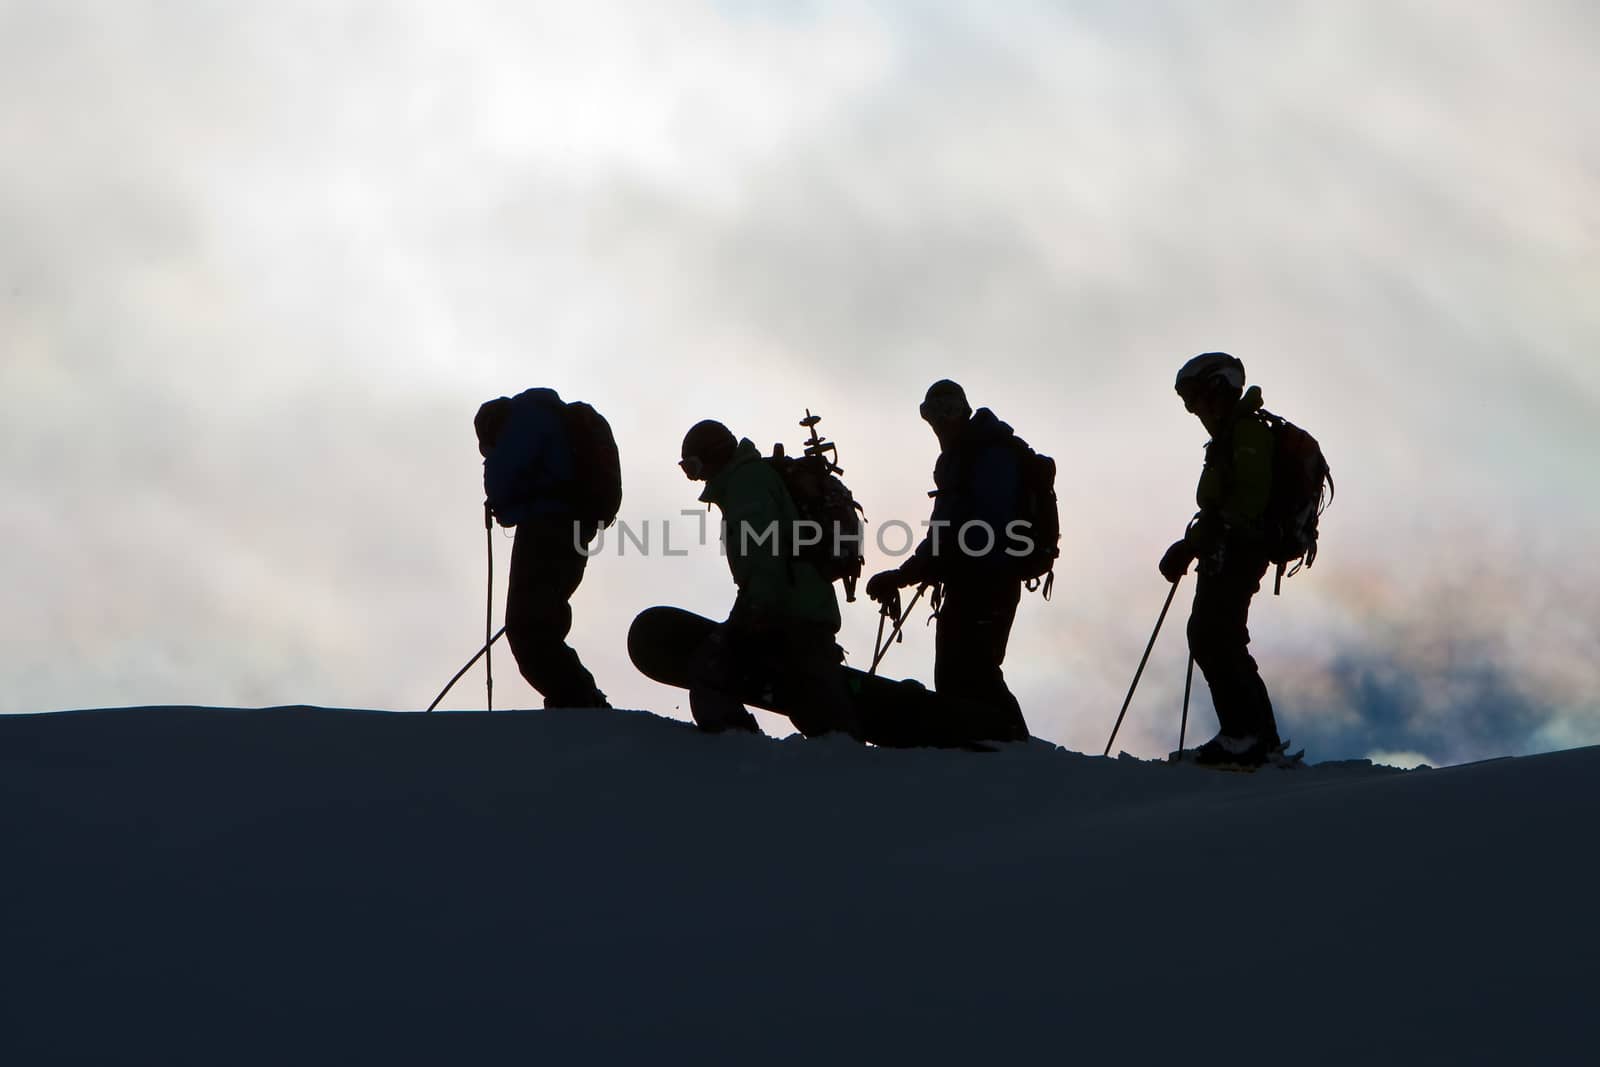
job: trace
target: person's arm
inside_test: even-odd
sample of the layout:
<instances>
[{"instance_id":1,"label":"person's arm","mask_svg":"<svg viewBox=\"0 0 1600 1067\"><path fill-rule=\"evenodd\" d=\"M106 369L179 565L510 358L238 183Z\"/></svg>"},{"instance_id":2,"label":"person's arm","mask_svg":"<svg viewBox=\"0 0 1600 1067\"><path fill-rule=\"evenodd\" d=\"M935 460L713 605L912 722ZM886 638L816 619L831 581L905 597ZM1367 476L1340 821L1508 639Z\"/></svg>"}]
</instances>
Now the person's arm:
<instances>
[{"instance_id":1,"label":"person's arm","mask_svg":"<svg viewBox=\"0 0 1600 1067\"><path fill-rule=\"evenodd\" d=\"M948 557L956 550L960 512L960 489L955 483L955 454L942 454L935 470L936 489L933 495L933 505L926 532L914 551L896 570L900 585L905 586L943 580L949 571Z\"/></svg>"},{"instance_id":2,"label":"person's arm","mask_svg":"<svg viewBox=\"0 0 1600 1067\"><path fill-rule=\"evenodd\" d=\"M538 459L538 442L525 420L510 418L502 427L494 446L484 461L484 489L490 509L503 525L514 526L524 518L527 504L529 472Z\"/></svg>"}]
</instances>

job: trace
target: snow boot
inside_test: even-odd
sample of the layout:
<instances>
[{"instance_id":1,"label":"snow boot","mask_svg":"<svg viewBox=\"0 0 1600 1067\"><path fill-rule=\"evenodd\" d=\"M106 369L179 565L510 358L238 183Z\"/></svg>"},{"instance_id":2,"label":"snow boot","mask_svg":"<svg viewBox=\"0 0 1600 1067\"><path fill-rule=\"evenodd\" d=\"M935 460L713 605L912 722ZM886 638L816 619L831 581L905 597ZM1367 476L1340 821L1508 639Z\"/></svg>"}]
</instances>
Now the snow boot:
<instances>
[{"instance_id":1,"label":"snow boot","mask_svg":"<svg viewBox=\"0 0 1600 1067\"><path fill-rule=\"evenodd\" d=\"M1266 763L1276 744L1275 739L1259 738L1255 736L1235 737L1219 734L1195 750L1189 761L1201 766L1234 769L1253 769Z\"/></svg>"}]
</instances>

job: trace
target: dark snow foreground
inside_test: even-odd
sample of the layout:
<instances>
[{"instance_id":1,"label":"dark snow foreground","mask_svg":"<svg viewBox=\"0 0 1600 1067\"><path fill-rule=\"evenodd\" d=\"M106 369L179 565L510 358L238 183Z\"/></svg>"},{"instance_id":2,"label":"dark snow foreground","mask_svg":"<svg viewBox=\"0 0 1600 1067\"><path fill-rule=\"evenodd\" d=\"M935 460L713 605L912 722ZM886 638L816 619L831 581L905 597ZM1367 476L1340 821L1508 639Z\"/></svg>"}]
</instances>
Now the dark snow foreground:
<instances>
[{"instance_id":1,"label":"dark snow foreground","mask_svg":"<svg viewBox=\"0 0 1600 1067\"><path fill-rule=\"evenodd\" d=\"M1600 748L1411 773L1351 764L1248 776L1080 756L1039 743L992 754L861 749L846 743L703 736L683 724L642 713L567 712L398 714L296 708L248 711L166 708L0 717L3 1064L1152 1063L1581 1063L1595 1052L1600 931L1594 839L1600 807Z\"/></svg>"}]
</instances>

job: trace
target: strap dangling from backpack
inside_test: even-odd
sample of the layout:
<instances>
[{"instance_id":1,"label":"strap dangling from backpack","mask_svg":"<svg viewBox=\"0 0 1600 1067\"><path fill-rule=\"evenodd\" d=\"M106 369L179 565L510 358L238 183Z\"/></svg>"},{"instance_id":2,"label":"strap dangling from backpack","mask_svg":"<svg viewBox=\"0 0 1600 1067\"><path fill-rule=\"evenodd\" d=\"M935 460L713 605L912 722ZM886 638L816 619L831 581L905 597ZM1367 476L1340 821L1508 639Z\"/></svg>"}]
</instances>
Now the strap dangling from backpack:
<instances>
[{"instance_id":1,"label":"strap dangling from backpack","mask_svg":"<svg viewBox=\"0 0 1600 1067\"><path fill-rule=\"evenodd\" d=\"M1054 581L1053 567L1043 578L1034 578L1026 580L1023 584L1028 593L1032 593L1040 590L1041 586L1043 590L1043 599L1050 600Z\"/></svg>"}]
</instances>

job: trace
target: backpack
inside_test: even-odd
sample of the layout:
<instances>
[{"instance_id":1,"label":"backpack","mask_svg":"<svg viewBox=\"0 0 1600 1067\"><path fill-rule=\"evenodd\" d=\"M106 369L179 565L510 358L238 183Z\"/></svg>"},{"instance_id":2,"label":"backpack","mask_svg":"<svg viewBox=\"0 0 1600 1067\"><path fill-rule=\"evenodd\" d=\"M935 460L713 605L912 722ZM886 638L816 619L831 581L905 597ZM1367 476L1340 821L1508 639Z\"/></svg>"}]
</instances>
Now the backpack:
<instances>
[{"instance_id":1,"label":"backpack","mask_svg":"<svg viewBox=\"0 0 1600 1067\"><path fill-rule=\"evenodd\" d=\"M1049 598L1053 585L1053 567L1059 555L1060 525L1058 502L1055 491L1056 463L1051 457L1038 453L1019 438L1013 438L1019 466L1017 503L1015 521L1027 524L1022 528L1032 543L1031 551L1019 556L1007 553L1012 560L1016 577L1024 581L1030 592L1043 585L1045 599Z\"/></svg>"},{"instance_id":2,"label":"backpack","mask_svg":"<svg viewBox=\"0 0 1600 1067\"><path fill-rule=\"evenodd\" d=\"M864 538L863 509L837 475L826 457L817 453L788 458L779 444L764 461L778 473L795 506L801 523L814 523L823 532L819 543L804 545L795 550L795 557L812 563L827 581L843 581L848 603L855 600L855 588L865 564L863 552Z\"/></svg>"},{"instance_id":3,"label":"backpack","mask_svg":"<svg viewBox=\"0 0 1600 1067\"><path fill-rule=\"evenodd\" d=\"M619 453L609 423L594 407L580 400L564 404L562 417L572 455L575 477L571 493L571 504L578 519L596 522L602 527L610 526L620 510L622 495Z\"/></svg>"},{"instance_id":4,"label":"backpack","mask_svg":"<svg viewBox=\"0 0 1600 1067\"><path fill-rule=\"evenodd\" d=\"M1268 560L1277 565L1274 594L1281 592L1281 579L1312 565L1317 554L1319 517L1333 499L1334 485L1331 472L1318 442L1305 430L1268 411L1260 410L1256 415L1271 431L1274 443L1272 481L1264 525Z\"/></svg>"}]
</instances>

